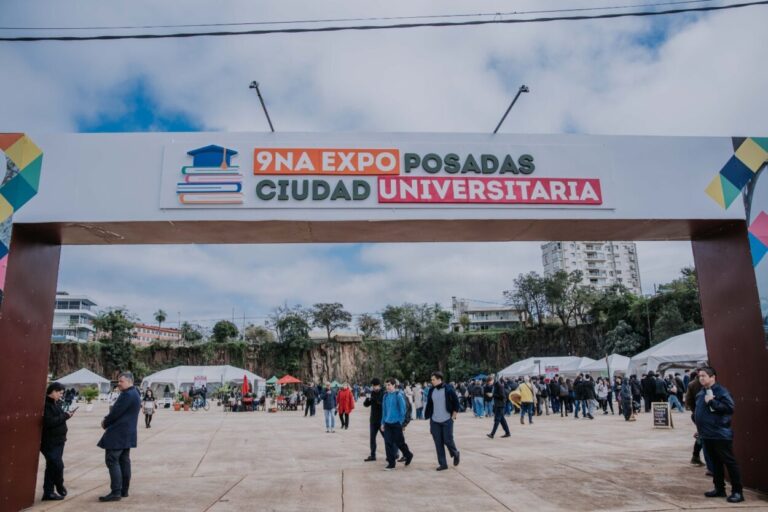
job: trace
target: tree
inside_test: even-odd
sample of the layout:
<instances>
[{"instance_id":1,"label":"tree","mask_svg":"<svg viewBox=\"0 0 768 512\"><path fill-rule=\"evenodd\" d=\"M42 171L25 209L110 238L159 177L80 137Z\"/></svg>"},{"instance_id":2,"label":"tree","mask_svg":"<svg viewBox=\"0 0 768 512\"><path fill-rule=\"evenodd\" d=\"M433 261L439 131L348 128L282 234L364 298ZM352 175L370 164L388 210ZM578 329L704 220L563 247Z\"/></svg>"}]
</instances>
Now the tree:
<instances>
[{"instance_id":1,"label":"tree","mask_svg":"<svg viewBox=\"0 0 768 512\"><path fill-rule=\"evenodd\" d=\"M342 303L315 303L311 310L313 325L325 328L328 341L331 341L331 333L336 329L348 327L352 319L352 315L343 309Z\"/></svg>"},{"instance_id":2,"label":"tree","mask_svg":"<svg viewBox=\"0 0 768 512\"><path fill-rule=\"evenodd\" d=\"M544 292L549 310L557 316L561 321L563 325L570 325L571 320L574 316L579 305L576 303L581 297L579 292L583 275L581 271L574 271L570 273L560 270L551 276L544 278Z\"/></svg>"},{"instance_id":3,"label":"tree","mask_svg":"<svg viewBox=\"0 0 768 512\"><path fill-rule=\"evenodd\" d=\"M270 328L274 330L277 336L278 341L282 343L283 341L283 332L281 326L285 325L284 321L287 317L292 316L301 318L304 322L308 324L311 318L311 312L299 305L290 306L286 303L281 306L275 307L269 315L266 323L268 328Z\"/></svg>"},{"instance_id":4,"label":"tree","mask_svg":"<svg viewBox=\"0 0 768 512\"><path fill-rule=\"evenodd\" d=\"M528 317L531 321L535 318L539 326L543 325L544 317L547 311L547 305L545 279L535 272L530 272L527 274L521 274L514 281L512 290L507 290L503 292L506 302L526 312Z\"/></svg>"},{"instance_id":5,"label":"tree","mask_svg":"<svg viewBox=\"0 0 768 512\"><path fill-rule=\"evenodd\" d=\"M460 326L461 325L463 333L464 332L469 332L470 320L469 316L465 313L460 316L459 321Z\"/></svg>"},{"instance_id":6,"label":"tree","mask_svg":"<svg viewBox=\"0 0 768 512\"><path fill-rule=\"evenodd\" d=\"M685 321L675 304L668 304L660 313L653 327L653 340L654 344L658 343L674 336L694 330L697 326L691 321Z\"/></svg>"},{"instance_id":7,"label":"tree","mask_svg":"<svg viewBox=\"0 0 768 512\"><path fill-rule=\"evenodd\" d=\"M192 325L187 322L183 322L180 328L180 332L181 340L186 343L197 343L203 339L203 335L198 328L193 327Z\"/></svg>"},{"instance_id":8,"label":"tree","mask_svg":"<svg viewBox=\"0 0 768 512\"><path fill-rule=\"evenodd\" d=\"M158 326L161 327L163 322L167 319L167 314L164 310L160 309L158 309L154 314L154 319L158 322Z\"/></svg>"},{"instance_id":9,"label":"tree","mask_svg":"<svg viewBox=\"0 0 768 512\"><path fill-rule=\"evenodd\" d=\"M239 332L235 324L227 320L219 320L214 326L212 336L214 341L218 343L224 343L228 341L236 339L238 336Z\"/></svg>"},{"instance_id":10,"label":"tree","mask_svg":"<svg viewBox=\"0 0 768 512\"><path fill-rule=\"evenodd\" d=\"M370 339L381 333L381 325L382 323L380 319L365 312L364 314L360 315L357 322L357 327L362 333L363 339Z\"/></svg>"},{"instance_id":11,"label":"tree","mask_svg":"<svg viewBox=\"0 0 768 512\"><path fill-rule=\"evenodd\" d=\"M104 344L106 360L111 365L113 373L133 369L133 362L134 348L131 342L132 332L134 328L135 317L124 308L115 308L100 313L94 320L93 324L99 334L99 341Z\"/></svg>"},{"instance_id":12,"label":"tree","mask_svg":"<svg viewBox=\"0 0 768 512\"><path fill-rule=\"evenodd\" d=\"M642 342L642 337L633 331L632 327L623 320L620 320L615 328L608 332L605 338L603 347L605 355L616 353L631 357L632 355L636 354Z\"/></svg>"},{"instance_id":13,"label":"tree","mask_svg":"<svg viewBox=\"0 0 768 512\"><path fill-rule=\"evenodd\" d=\"M403 336L403 331L405 326L404 311L402 307L390 305L387 305L382 313L382 317L386 331L395 331L396 339L401 339Z\"/></svg>"},{"instance_id":14,"label":"tree","mask_svg":"<svg viewBox=\"0 0 768 512\"><path fill-rule=\"evenodd\" d=\"M256 344L260 345L269 342L274 342L274 338L273 333L263 326L259 326L251 324L244 329L244 339L251 344Z\"/></svg>"}]
</instances>

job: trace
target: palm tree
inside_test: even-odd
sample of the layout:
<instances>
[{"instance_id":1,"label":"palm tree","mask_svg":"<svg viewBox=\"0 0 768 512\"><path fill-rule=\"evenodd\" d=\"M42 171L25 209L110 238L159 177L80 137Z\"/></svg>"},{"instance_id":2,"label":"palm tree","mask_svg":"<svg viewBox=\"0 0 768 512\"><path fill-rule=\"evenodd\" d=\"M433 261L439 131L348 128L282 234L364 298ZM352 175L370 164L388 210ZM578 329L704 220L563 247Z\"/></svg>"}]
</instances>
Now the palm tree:
<instances>
[{"instance_id":1,"label":"palm tree","mask_svg":"<svg viewBox=\"0 0 768 512\"><path fill-rule=\"evenodd\" d=\"M159 309L154 313L154 317L157 322L158 322L158 326L161 327L163 322L167 319L167 313L161 309Z\"/></svg>"}]
</instances>

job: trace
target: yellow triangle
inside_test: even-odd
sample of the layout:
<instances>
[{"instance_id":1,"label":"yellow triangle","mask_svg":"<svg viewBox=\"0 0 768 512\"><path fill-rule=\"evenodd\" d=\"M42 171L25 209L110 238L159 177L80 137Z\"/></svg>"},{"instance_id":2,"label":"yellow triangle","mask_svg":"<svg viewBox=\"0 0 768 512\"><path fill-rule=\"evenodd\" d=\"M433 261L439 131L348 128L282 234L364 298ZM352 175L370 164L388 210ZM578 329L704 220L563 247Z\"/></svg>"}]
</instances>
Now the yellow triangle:
<instances>
[{"instance_id":1,"label":"yellow triangle","mask_svg":"<svg viewBox=\"0 0 768 512\"><path fill-rule=\"evenodd\" d=\"M705 191L708 195L724 209L726 209L723 190L722 185L720 178L719 172L706 188Z\"/></svg>"},{"instance_id":2,"label":"yellow triangle","mask_svg":"<svg viewBox=\"0 0 768 512\"><path fill-rule=\"evenodd\" d=\"M748 167L753 172L757 172L760 168L768 159L768 153L752 139L748 137L742 144L735 153L738 159Z\"/></svg>"},{"instance_id":3,"label":"yellow triangle","mask_svg":"<svg viewBox=\"0 0 768 512\"><path fill-rule=\"evenodd\" d=\"M5 197L0 194L0 222L4 222L6 219L12 215L14 211L12 206L5 198Z\"/></svg>"},{"instance_id":4,"label":"yellow triangle","mask_svg":"<svg viewBox=\"0 0 768 512\"><path fill-rule=\"evenodd\" d=\"M6 156L12 160L20 170L24 168L43 152L25 135L8 148L5 152Z\"/></svg>"}]
</instances>

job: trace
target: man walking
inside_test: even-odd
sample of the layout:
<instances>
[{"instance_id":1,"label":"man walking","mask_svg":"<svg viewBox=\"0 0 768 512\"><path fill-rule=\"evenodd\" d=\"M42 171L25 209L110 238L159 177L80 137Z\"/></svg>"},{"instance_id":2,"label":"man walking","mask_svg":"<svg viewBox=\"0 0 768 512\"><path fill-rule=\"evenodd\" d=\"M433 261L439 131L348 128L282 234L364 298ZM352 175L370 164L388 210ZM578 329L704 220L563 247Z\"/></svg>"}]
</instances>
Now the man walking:
<instances>
[{"instance_id":1,"label":"man walking","mask_svg":"<svg viewBox=\"0 0 768 512\"><path fill-rule=\"evenodd\" d=\"M479 381L475 381L470 389L470 394L472 398L473 404L473 411L476 418L482 418L484 414L483 388Z\"/></svg>"},{"instance_id":2,"label":"man walking","mask_svg":"<svg viewBox=\"0 0 768 512\"><path fill-rule=\"evenodd\" d=\"M326 431L326 433L335 433L335 417L337 405L337 394L332 389L330 383L326 383L325 389L323 393L320 397L323 403L324 416Z\"/></svg>"},{"instance_id":3,"label":"man walking","mask_svg":"<svg viewBox=\"0 0 768 512\"><path fill-rule=\"evenodd\" d=\"M397 387L397 382L393 377L386 380L386 393L382 402L382 406L381 429L384 435L387 461L387 465L384 470L395 470L398 450L402 453L405 459L404 461L406 466L410 464L414 455L409 449L404 439L403 430L407 408L403 393Z\"/></svg>"},{"instance_id":4,"label":"man walking","mask_svg":"<svg viewBox=\"0 0 768 512\"><path fill-rule=\"evenodd\" d=\"M503 376L494 383L493 389L494 423L491 433L486 435L490 438L493 439L499 425L501 425L505 433L502 437L505 438L510 437L510 431L505 418L505 409L507 401L507 396Z\"/></svg>"},{"instance_id":5,"label":"man walking","mask_svg":"<svg viewBox=\"0 0 768 512\"><path fill-rule=\"evenodd\" d=\"M379 434L383 435L381 430L382 416L382 412L383 392L381 388L381 380L374 377L371 381L371 390L369 396L366 397L363 403L364 407L370 407L369 431L370 443L370 455L363 461L376 461L376 456L377 443L376 439Z\"/></svg>"},{"instance_id":6,"label":"man walking","mask_svg":"<svg viewBox=\"0 0 768 512\"><path fill-rule=\"evenodd\" d=\"M317 394L315 389L313 385L310 384L305 387L303 391L306 401L304 415L307 418L308 412L311 417L315 415L316 409L315 411L316 398Z\"/></svg>"},{"instance_id":7,"label":"man walking","mask_svg":"<svg viewBox=\"0 0 768 512\"><path fill-rule=\"evenodd\" d=\"M131 474L130 449L137 447L137 422L141 407L141 397L138 390L134 386L133 374L125 372L118 377L118 386L120 393L109 413L102 421L102 427L106 430L98 443L99 447L105 450L105 462L110 474L111 486L111 492L99 498L101 502L117 501L128 496Z\"/></svg>"},{"instance_id":8,"label":"man walking","mask_svg":"<svg viewBox=\"0 0 768 512\"><path fill-rule=\"evenodd\" d=\"M448 468L445 452L446 446L453 459L454 467L460 463L460 454L455 444L453 436L453 426L459 408L458 398L452 385L443 383L443 374L437 371L432 373L431 380L432 385L427 398L425 417L430 420L430 431L434 441L439 465L436 471L442 471ZM503 419L503 405L501 415Z\"/></svg>"},{"instance_id":9,"label":"man walking","mask_svg":"<svg viewBox=\"0 0 768 512\"><path fill-rule=\"evenodd\" d=\"M718 383L715 370L709 366L699 369L699 380L703 388L696 396L695 418L699 436L703 443L704 448L713 466L713 481L716 488L705 493L706 498L726 497L724 474L726 467L730 477L732 492L727 498L728 503L736 503L744 501L740 472L738 465L733 454L733 432L731 428L731 422L735 407L734 401L727 389Z\"/></svg>"}]
</instances>

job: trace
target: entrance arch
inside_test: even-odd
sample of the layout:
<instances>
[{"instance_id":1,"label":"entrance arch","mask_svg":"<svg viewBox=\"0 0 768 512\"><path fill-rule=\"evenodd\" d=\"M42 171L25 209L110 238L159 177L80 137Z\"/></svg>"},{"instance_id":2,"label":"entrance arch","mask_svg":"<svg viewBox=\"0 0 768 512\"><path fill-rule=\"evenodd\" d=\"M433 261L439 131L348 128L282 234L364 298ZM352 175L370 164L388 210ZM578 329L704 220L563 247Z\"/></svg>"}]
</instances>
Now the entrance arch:
<instances>
[{"instance_id":1,"label":"entrance arch","mask_svg":"<svg viewBox=\"0 0 768 512\"><path fill-rule=\"evenodd\" d=\"M2 345L0 411L0 450L5 461L0 468L0 502L5 510L32 505L37 468L42 396L45 388L61 245L231 243L522 241L563 240L691 240L698 275L702 313L710 360L737 403L735 449L747 485L768 491L768 438L760 434L768 417L768 387L761 376L768 364L760 296L753 266L759 248L754 230L747 225L745 204L736 200L742 188L746 197L764 162L753 146L739 157L743 144L754 139L430 134L162 134L52 135L33 137L46 154L38 196L15 214L0 323ZM751 162L748 176L732 159Z\"/></svg>"}]
</instances>

